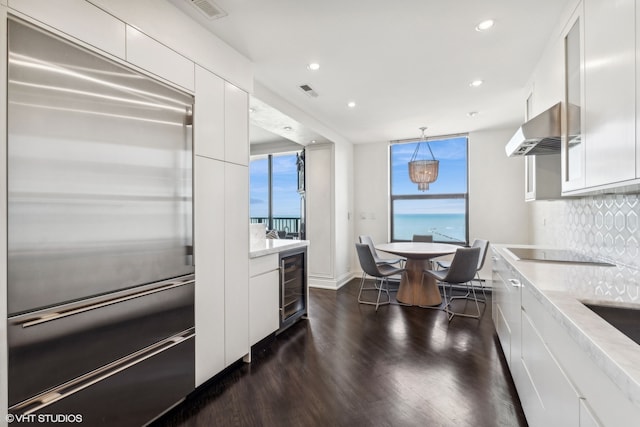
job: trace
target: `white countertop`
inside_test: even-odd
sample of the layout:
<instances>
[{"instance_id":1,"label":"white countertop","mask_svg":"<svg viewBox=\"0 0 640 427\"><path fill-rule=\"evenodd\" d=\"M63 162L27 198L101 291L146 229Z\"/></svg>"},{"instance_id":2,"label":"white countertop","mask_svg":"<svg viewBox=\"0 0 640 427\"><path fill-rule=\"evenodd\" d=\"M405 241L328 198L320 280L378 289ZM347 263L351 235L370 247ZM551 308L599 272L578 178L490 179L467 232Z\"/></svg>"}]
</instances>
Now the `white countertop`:
<instances>
[{"instance_id":1,"label":"white countertop","mask_svg":"<svg viewBox=\"0 0 640 427\"><path fill-rule=\"evenodd\" d=\"M581 303L581 301L592 303L603 302L609 305L640 308L640 286L638 282L640 274L637 270L624 266L609 267L589 265L528 261L518 259L505 247L533 247L518 245L494 245L494 247L523 277L529 283L534 295L547 309L584 351L625 394L635 404L640 406L640 346Z\"/></svg>"},{"instance_id":2,"label":"white countertop","mask_svg":"<svg viewBox=\"0 0 640 427\"><path fill-rule=\"evenodd\" d=\"M249 258L255 258L296 248L305 247L309 245L309 240L277 239L258 239L256 240L251 240Z\"/></svg>"}]
</instances>

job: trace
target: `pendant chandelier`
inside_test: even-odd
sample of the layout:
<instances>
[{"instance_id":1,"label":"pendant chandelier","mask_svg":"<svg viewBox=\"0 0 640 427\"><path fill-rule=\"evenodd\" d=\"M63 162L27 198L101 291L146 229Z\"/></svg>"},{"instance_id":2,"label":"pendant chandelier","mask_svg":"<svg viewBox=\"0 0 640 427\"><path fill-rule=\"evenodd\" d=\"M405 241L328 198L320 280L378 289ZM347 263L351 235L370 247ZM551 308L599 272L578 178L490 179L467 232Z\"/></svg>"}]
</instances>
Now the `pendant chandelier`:
<instances>
[{"instance_id":1,"label":"pendant chandelier","mask_svg":"<svg viewBox=\"0 0 640 427\"><path fill-rule=\"evenodd\" d=\"M421 140L416 147L408 165L409 176L412 182L418 184L418 189L421 191L427 191L429 188L429 184L437 180L439 168L439 161L435 159L429 143L426 139L424 133L427 127L421 127L422 135ZM425 143L431 156L431 159L418 159L420 148L422 143Z\"/></svg>"}]
</instances>

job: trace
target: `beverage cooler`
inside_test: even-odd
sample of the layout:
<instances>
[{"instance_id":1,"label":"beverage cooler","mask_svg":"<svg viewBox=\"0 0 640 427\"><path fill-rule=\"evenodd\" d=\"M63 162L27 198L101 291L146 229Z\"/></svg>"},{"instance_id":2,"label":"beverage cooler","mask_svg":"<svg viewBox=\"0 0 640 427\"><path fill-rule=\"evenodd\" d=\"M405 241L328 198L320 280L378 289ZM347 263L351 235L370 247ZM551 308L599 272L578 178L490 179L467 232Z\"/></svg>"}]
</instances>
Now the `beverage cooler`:
<instances>
[{"instance_id":1,"label":"beverage cooler","mask_svg":"<svg viewBox=\"0 0 640 427\"><path fill-rule=\"evenodd\" d=\"M307 315L308 297L307 274L306 266L307 256L307 252L306 248L294 249L280 253L280 327L279 332L281 332L290 326L302 317Z\"/></svg>"}]
</instances>

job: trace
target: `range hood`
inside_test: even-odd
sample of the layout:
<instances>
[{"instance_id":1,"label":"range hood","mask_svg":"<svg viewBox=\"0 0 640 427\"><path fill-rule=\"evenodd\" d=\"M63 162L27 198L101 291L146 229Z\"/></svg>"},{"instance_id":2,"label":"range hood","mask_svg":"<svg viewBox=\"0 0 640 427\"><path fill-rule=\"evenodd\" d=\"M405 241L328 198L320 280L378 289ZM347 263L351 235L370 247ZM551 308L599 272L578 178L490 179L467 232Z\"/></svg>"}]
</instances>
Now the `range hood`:
<instances>
[{"instance_id":1,"label":"range hood","mask_svg":"<svg viewBox=\"0 0 640 427\"><path fill-rule=\"evenodd\" d=\"M561 136L561 103L558 103L526 122L518 129L505 148L506 153L508 157L531 155L540 155L555 154L560 152Z\"/></svg>"}]
</instances>

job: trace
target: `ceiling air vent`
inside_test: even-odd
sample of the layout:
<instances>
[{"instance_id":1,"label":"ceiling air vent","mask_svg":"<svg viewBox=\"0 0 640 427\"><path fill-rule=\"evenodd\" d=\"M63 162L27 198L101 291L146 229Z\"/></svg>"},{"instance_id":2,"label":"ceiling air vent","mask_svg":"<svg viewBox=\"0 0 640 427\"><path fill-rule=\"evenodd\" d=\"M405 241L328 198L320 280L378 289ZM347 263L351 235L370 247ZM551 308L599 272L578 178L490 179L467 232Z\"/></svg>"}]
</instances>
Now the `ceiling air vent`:
<instances>
[{"instance_id":1,"label":"ceiling air vent","mask_svg":"<svg viewBox=\"0 0 640 427\"><path fill-rule=\"evenodd\" d=\"M318 97L318 95L309 85L304 84L299 87L309 96L312 97Z\"/></svg>"},{"instance_id":2,"label":"ceiling air vent","mask_svg":"<svg viewBox=\"0 0 640 427\"><path fill-rule=\"evenodd\" d=\"M190 4L202 13L209 19L215 19L223 17L228 14L223 10L211 0L188 0Z\"/></svg>"}]
</instances>

